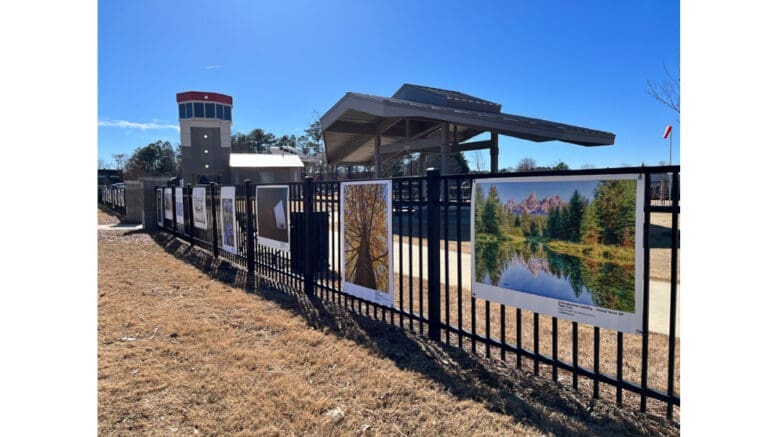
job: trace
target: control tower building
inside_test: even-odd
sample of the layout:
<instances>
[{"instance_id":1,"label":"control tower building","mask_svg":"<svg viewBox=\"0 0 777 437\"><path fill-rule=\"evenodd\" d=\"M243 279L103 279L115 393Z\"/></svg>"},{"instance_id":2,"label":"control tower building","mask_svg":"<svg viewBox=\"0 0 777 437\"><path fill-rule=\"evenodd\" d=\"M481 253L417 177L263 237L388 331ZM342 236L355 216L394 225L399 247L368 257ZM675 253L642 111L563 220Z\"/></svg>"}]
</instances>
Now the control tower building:
<instances>
[{"instance_id":1,"label":"control tower building","mask_svg":"<svg viewBox=\"0 0 777 437\"><path fill-rule=\"evenodd\" d=\"M181 142L182 162L182 176L184 183L189 183L193 185L212 181L224 184L230 183L230 165L232 112L233 100L231 96L212 92L192 91L176 93L178 105Z\"/></svg>"}]
</instances>

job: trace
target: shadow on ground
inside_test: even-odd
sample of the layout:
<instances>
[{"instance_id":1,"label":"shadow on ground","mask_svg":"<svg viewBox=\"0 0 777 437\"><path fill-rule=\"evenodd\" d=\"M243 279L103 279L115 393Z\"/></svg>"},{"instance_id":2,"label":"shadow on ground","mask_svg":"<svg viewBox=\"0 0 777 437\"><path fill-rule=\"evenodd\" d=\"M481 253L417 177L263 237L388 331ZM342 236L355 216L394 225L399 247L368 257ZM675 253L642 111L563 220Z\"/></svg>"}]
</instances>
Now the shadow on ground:
<instances>
[{"instance_id":1,"label":"shadow on ground","mask_svg":"<svg viewBox=\"0 0 777 437\"><path fill-rule=\"evenodd\" d=\"M649 229L649 247L653 248L670 249L672 244L672 232L671 228L654 224L650 224ZM680 248L678 237L678 249ZM679 229L678 231L678 236L679 238Z\"/></svg>"},{"instance_id":2,"label":"shadow on ground","mask_svg":"<svg viewBox=\"0 0 777 437\"><path fill-rule=\"evenodd\" d=\"M619 407L610 401L598 401L575 391L570 387L537 377L530 373L507 367L503 362L474 356L470 352L432 341L426 337L375 319L371 315L361 314L337 303L305 294L295 288L273 283L261 277L252 282L244 271L225 261L214 261L212 254L163 232L151 234L153 239L169 253L193 265L212 278L245 290L251 289L260 297L274 302L294 314L303 317L310 326L354 341L381 357L393 360L400 368L425 375L443 386L444 390L462 399L469 399L486 405L490 410L513 417L515 421L534 427L545 433L558 435L679 435L679 424L663 417L636 411L628 407Z\"/></svg>"}]
</instances>

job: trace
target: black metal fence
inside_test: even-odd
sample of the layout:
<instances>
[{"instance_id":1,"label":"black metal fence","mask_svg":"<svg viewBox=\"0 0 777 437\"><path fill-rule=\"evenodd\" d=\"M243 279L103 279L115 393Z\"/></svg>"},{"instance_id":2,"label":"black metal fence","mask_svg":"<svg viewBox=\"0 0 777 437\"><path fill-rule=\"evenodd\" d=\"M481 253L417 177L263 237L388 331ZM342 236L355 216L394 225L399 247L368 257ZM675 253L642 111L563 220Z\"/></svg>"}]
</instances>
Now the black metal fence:
<instances>
[{"instance_id":1,"label":"black metal fence","mask_svg":"<svg viewBox=\"0 0 777 437\"><path fill-rule=\"evenodd\" d=\"M98 203L122 216L126 216L126 188L122 185L103 185L98 187Z\"/></svg>"},{"instance_id":2,"label":"black metal fence","mask_svg":"<svg viewBox=\"0 0 777 437\"><path fill-rule=\"evenodd\" d=\"M392 178L392 222L395 269L394 304L387 307L344 293L340 264L340 181L312 181L289 183L290 251L282 251L261 245L254 236L255 211L254 192L256 185L248 181L236 186L237 254L226 253L222 247L218 209L222 187L213 184L205 186L208 216L207 230L192 226L191 186L184 188L184 226L177 227L175 210L172 219L162 220L165 229L248 271L247 278L295 287L310 295L345 306L351 310L403 328L427 334L431 339L489 358L498 358L511 365L591 393L592 398L613 397L618 404L637 401L644 412L649 402L662 408L670 419L680 405L679 385L678 292L679 211L679 166L475 175L441 175L432 170L424 177ZM475 298L468 282L472 252L470 229L473 179L482 178L633 174L646 178L643 238L644 277L634 279L643 282L643 314L641 334L623 333L570 321ZM651 264L663 261L668 293L651 295ZM651 303L665 309L668 326L651 333ZM669 187L668 199L656 203L654 177L660 179L659 190ZM656 243L650 234L658 229L670 235L669 242ZM662 225L655 229L650 215L661 214Z\"/></svg>"}]
</instances>

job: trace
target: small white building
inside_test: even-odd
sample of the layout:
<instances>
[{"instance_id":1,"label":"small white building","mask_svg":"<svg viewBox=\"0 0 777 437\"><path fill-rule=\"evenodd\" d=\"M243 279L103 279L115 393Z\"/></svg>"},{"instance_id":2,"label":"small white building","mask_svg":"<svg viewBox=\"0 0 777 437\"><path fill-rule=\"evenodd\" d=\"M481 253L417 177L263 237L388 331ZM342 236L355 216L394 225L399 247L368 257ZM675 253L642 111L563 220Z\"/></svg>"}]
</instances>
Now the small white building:
<instances>
[{"instance_id":1,"label":"small white building","mask_svg":"<svg viewBox=\"0 0 777 437\"><path fill-rule=\"evenodd\" d=\"M231 180L233 184L240 183L246 179L250 179L254 183L274 183L297 182L302 181L304 177L303 174L304 164L298 155L292 154L277 154L231 153L229 157L229 164L231 175Z\"/></svg>"}]
</instances>

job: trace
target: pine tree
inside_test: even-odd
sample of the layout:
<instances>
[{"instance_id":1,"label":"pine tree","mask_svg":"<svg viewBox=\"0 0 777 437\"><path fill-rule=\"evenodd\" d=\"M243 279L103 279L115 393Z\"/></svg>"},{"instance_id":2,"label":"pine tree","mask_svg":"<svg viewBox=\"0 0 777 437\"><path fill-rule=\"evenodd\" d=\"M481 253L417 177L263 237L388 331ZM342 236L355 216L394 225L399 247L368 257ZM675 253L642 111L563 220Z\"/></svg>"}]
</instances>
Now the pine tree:
<instances>
[{"instance_id":1,"label":"pine tree","mask_svg":"<svg viewBox=\"0 0 777 437\"><path fill-rule=\"evenodd\" d=\"M598 215L595 202L591 202L585 210L581 221L580 232L580 237L581 241L587 244L592 245L598 244L601 236L602 230L598 222Z\"/></svg>"},{"instance_id":2,"label":"pine tree","mask_svg":"<svg viewBox=\"0 0 777 437\"><path fill-rule=\"evenodd\" d=\"M548 215L545 237L551 239L559 239L560 237L559 227L560 223L560 217L559 206L550 209Z\"/></svg>"},{"instance_id":3,"label":"pine tree","mask_svg":"<svg viewBox=\"0 0 777 437\"><path fill-rule=\"evenodd\" d=\"M482 213L481 221L483 225L483 232L497 235L501 235L500 228L503 223L504 215L504 209L500 202L498 192L496 186L492 185L485 203Z\"/></svg>"},{"instance_id":4,"label":"pine tree","mask_svg":"<svg viewBox=\"0 0 777 437\"><path fill-rule=\"evenodd\" d=\"M580 227L582 219L586 206L586 200L581 196L577 190L575 190L570 200L565 212L565 219L566 239L573 242L580 242Z\"/></svg>"},{"instance_id":5,"label":"pine tree","mask_svg":"<svg viewBox=\"0 0 777 437\"><path fill-rule=\"evenodd\" d=\"M483 192L483 188L482 184L477 184L475 192L475 233L483 232L482 215L483 210L485 205L485 196Z\"/></svg>"},{"instance_id":6,"label":"pine tree","mask_svg":"<svg viewBox=\"0 0 777 437\"><path fill-rule=\"evenodd\" d=\"M594 201L596 205L598 221L602 230L601 239L602 244L621 245L633 244L633 236L635 232L636 194L636 181L630 180L610 180L600 182L595 189Z\"/></svg>"},{"instance_id":7,"label":"pine tree","mask_svg":"<svg viewBox=\"0 0 777 437\"><path fill-rule=\"evenodd\" d=\"M540 228L536 220L532 219L530 225L530 234L532 237L536 237L540 236L541 233Z\"/></svg>"}]
</instances>

